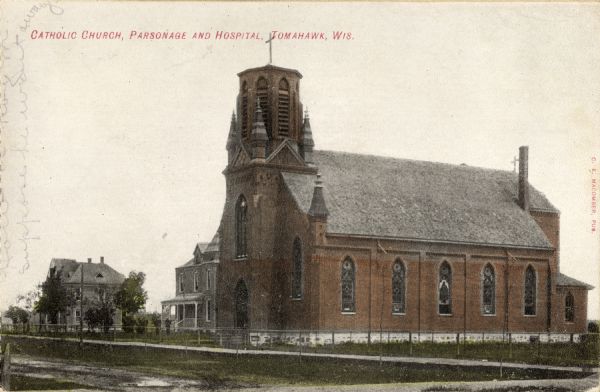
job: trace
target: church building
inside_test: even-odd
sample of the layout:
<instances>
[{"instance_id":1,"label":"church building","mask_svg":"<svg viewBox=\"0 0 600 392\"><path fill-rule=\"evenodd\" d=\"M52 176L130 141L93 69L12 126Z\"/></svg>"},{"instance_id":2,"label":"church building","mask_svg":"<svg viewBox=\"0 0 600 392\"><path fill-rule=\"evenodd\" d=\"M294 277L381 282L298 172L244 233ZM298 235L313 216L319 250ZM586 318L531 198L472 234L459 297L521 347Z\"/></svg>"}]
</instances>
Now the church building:
<instances>
[{"instance_id":1,"label":"church building","mask_svg":"<svg viewBox=\"0 0 600 392\"><path fill-rule=\"evenodd\" d=\"M217 327L259 330L353 331L370 337L380 330L417 334L429 332L450 333L575 334L585 333L587 322L587 291L593 287L560 273L559 254L560 213L542 194L528 183L528 147L519 149L519 173L468 166L320 150L316 150L308 113L304 113L300 97L301 74L296 70L269 65L240 72L236 114L232 116L227 143L226 200L220 228L220 260L217 277Z\"/></svg>"}]
</instances>

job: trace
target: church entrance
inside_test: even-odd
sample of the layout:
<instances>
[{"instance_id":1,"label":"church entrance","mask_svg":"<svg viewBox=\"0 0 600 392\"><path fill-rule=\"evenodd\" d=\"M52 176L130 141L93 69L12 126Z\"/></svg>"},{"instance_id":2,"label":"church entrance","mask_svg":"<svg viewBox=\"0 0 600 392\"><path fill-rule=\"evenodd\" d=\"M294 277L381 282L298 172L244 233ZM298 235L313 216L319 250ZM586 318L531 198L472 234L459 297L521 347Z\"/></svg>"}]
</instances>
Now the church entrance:
<instances>
[{"instance_id":1,"label":"church entrance","mask_svg":"<svg viewBox=\"0 0 600 392\"><path fill-rule=\"evenodd\" d=\"M248 328L249 320L248 312L249 304L249 296L247 287L244 281L240 280L236 286L235 293L235 327L244 329Z\"/></svg>"}]
</instances>

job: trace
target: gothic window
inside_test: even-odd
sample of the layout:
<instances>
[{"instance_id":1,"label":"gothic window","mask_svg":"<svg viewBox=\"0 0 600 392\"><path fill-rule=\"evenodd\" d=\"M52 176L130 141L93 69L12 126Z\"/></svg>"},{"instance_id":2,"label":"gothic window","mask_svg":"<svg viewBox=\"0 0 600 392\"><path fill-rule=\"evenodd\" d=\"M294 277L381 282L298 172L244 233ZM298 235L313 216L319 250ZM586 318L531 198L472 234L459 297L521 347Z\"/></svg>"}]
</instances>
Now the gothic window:
<instances>
[{"instance_id":1,"label":"gothic window","mask_svg":"<svg viewBox=\"0 0 600 392\"><path fill-rule=\"evenodd\" d=\"M194 291L198 291L199 289L199 274L200 273L196 272L194 274Z\"/></svg>"},{"instance_id":2,"label":"gothic window","mask_svg":"<svg viewBox=\"0 0 600 392\"><path fill-rule=\"evenodd\" d=\"M355 268L354 263L350 257L348 257L342 262L341 279L342 303L342 312L355 312Z\"/></svg>"},{"instance_id":3,"label":"gothic window","mask_svg":"<svg viewBox=\"0 0 600 392\"><path fill-rule=\"evenodd\" d=\"M179 291L182 292L184 291L183 278L183 274L179 274L178 279L178 283Z\"/></svg>"},{"instance_id":4,"label":"gothic window","mask_svg":"<svg viewBox=\"0 0 600 392\"><path fill-rule=\"evenodd\" d=\"M405 267L401 260L397 260L393 265L392 278L392 313L405 313Z\"/></svg>"},{"instance_id":5,"label":"gothic window","mask_svg":"<svg viewBox=\"0 0 600 392\"><path fill-rule=\"evenodd\" d=\"M278 99L278 115L279 135L285 136L289 136L290 110L290 102L289 85L286 79L282 79L279 84Z\"/></svg>"},{"instance_id":6,"label":"gothic window","mask_svg":"<svg viewBox=\"0 0 600 392\"><path fill-rule=\"evenodd\" d=\"M242 194L238 199L235 209L236 225L236 257L242 258L247 256L246 227L247 221L247 204L246 200Z\"/></svg>"},{"instance_id":7,"label":"gothic window","mask_svg":"<svg viewBox=\"0 0 600 392\"><path fill-rule=\"evenodd\" d=\"M242 108L242 138L246 138L246 137L248 133L248 92L247 83L244 81L242 85L242 100L241 104Z\"/></svg>"},{"instance_id":8,"label":"gothic window","mask_svg":"<svg viewBox=\"0 0 600 392\"><path fill-rule=\"evenodd\" d=\"M257 83L257 90L256 92L259 102L263 117L263 121L269 138L270 140L272 137L271 126L271 122L268 98L268 84L266 79L261 77Z\"/></svg>"},{"instance_id":9,"label":"gothic window","mask_svg":"<svg viewBox=\"0 0 600 392\"><path fill-rule=\"evenodd\" d=\"M206 283L207 289L211 289L212 284L212 280L211 271L209 270L207 270L206 279Z\"/></svg>"},{"instance_id":10,"label":"gothic window","mask_svg":"<svg viewBox=\"0 0 600 392\"><path fill-rule=\"evenodd\" d=\"M208 322L212 321L211 320L211 303L210 299L207 299L205 307L205 320Z\"/></svg>"},{"instance_id":11,"label":"gothic window","mask_svg":"<svg viewBox=\"0 0 600 392\"><path fill-rule=\"evenodd\" d=\"M296 238L293 243L292 258L293 262L292 271L292 298L302 298L302 269L303 271L302 252L301 243L299 238Z\"/></svg>"},{"instance_id":12,"label":"gothic window","mask_svg":"<svg viewBox=\"0 0 600 392\"><path fill-rule=\"evenodd\" d=\"M445 261L441 265L439 271L438 294L438 310L439 314L452 314L451 303L451 299L452 273L450 265Z\"/></svg>"},{"instance_id":13,"label":"gothic window","mask_svg":"<svg viewBox=\"0 0 600 392\"><path fill-rule=\"evenodd\" d=\"M574 322L575 315L574 310L574 299L573 295L569 292L568 292L565 298L565 321L570 322Z\"/></svg>"},{"instance_id":14,"label":"gothic window","mask_svg":"<svg viewBox=\"0 0 600 392\"><path fill-rule=\"evenodd\" d=\"M493 268L489 263L483 268L482 283L482 306L483 314L490 315L495 314L495 287L496 283L495 278L495 273Z\"/></svg>"},{"instance_id":15,"label":"gothic window","mask_svg":"<svg viewBox=\"0 0 600 392\"><path fill-rule=\"evenodd\" d=\"M524 315L536 315L536 273L532 266L528 266L525 273L524 292Z\"/></svg>"},{"instance_id":16,"label":"gothic window","mask_svg":"<svg viewBox=\"0 0 600 392\"><path fill-rule=\"evenodd\" d=\"M247 328L249 325L249 293L246 285L244 281L240 280L237 284L235 290L235 324L236 328Z\"/></svg>"}]
</instances>

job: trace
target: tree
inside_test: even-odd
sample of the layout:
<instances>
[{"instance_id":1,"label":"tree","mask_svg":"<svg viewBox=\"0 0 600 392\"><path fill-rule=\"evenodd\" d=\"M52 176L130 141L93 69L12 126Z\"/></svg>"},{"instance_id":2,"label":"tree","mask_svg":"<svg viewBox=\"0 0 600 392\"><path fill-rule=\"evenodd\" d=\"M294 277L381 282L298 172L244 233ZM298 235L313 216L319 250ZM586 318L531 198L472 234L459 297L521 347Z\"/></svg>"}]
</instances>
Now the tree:
<instances>
[{"instance_id":1,"label":"tree","mask_svg":"<svg viewBox=\"0 0 600 392\"><path fill-rule=\"evenodd\" d=\"M58 322L58 313L66 310L68 306L72 304L73 298L62 284L61 278L59 274L52 270L41 287L41 295L34 305L34 310L38 312L47 314L50 318L50 323L55 324Z\"/></svg>"},{"instance_id":2,"label":"tree","mask_svg":"<svg viewBox=\"0 0 600 392\"><path fill-rule=\"evenodd\" d=\"M84 316L84 320L88 326L88 330L92 331L97 327L101 326L103 328L104 332L108 332L110 328L113 324L113 319L115 312L114 305L110 299L103 299L103 300L94 302L90 305L86 311Z\"/></svg>"},{"instance_id":3,"label":"tree","mask_svg":"<svg viewBox=\"0 0 600 392\"><path fill-rule=\"evenodd\" d=\"M142 272L131 271L128 278L125 279L121 285L120 289L115 293L114 300L115 305L123 312L123 316L124 318L129 315L137 313L140 309L144 308L148 295L146 291L143 287L145 280L145 274Z\"/></svg>"},{"instance_id":4,"label":"tree","mask_svg":"<svg viewBox=\"0 0 600 392\"><path fill-rule=\"evenodd\" d=\"M18 306L11 305L5 314L6 317L10 318L15 325L19 323L20 323L24 324L28 322L30 317L30 313L26 310Z\"/></svg>"}]
</instances>

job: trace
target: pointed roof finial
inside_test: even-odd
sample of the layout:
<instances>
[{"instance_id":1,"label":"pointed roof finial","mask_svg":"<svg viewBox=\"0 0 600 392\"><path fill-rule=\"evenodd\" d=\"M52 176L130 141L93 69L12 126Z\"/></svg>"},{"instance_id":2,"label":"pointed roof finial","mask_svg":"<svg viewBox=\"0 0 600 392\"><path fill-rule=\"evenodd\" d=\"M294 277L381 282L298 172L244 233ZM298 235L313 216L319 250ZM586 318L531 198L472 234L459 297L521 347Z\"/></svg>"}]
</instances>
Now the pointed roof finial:
<instances>
[{"instance_id":1,"label":"pointed roof finial","mask_svg":"<svg viewBox=\"0 0 600 392\"><path fill-rule=\"evenodd\" d=\"M237 144L238 140L237 124L236 121L235 111L233 111L232 114L229 133L228 135L226 147L227 149L231 149L232 148Z\"/></svg>"},{"instance_id":2,"label":"pointed roof finial","mask_svg":"<svg viewBox=\"0 0 600 392\"><path fill-rule=\"evenodd\" d=\"M329 212L326 206L323 191L323 187L320 173L317 173L314 186L312 199L308 214L313 217L323 218L327 218Z\"/></svg>"},{"instance_id":3,"label":"pointed roof finial","mask_svg":"<svg viewBox=\"0 0 600 392\"><path fill-rule=\"evenodd\" d=\"M251 141L268 141L268 136L266 130L260 105L260 100L257 96L256 102L256 106L253 126L251 134Z\"/></svg>"}]
</instances>

